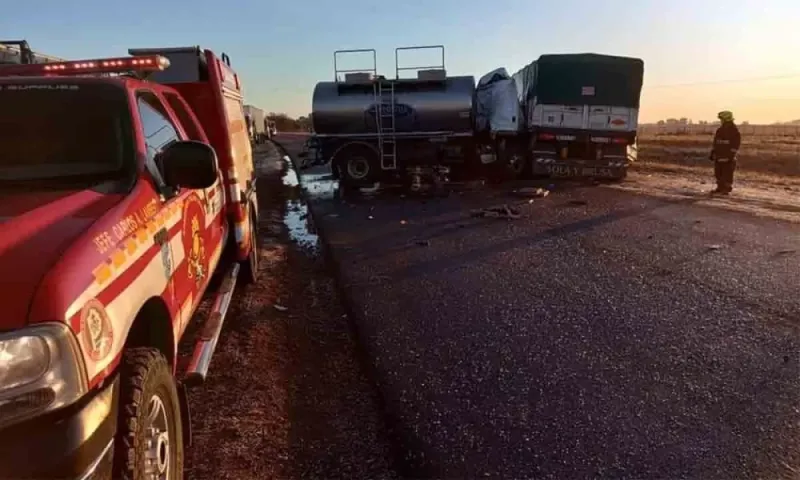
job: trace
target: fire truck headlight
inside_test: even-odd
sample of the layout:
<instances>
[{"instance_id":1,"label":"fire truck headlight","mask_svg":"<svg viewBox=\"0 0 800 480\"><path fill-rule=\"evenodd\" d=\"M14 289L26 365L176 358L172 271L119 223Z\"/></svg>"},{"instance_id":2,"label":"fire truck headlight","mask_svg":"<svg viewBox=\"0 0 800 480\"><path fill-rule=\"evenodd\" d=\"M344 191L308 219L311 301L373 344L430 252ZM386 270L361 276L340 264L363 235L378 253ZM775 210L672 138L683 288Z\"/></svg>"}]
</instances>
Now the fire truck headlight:
<instances>
[{"instance_id":1,"label":"fire truck headlight","mask_svg":"<svg viewBox=\"0 0 800 480\"><path fill-rule=\"evenodd\" d=\"M77 341L68 327L60 323L48 323L0 335L0 427L71 404L85 394L88 390L85 370Z\"/></svg>"},{"instance_id":2,"label":"fire truck headlight","mask_svg":"<svg viewBox=\"0 0 800 480\"><path fill-rule=\"evenodd\" d=\"M22 337L0 340L0 384L5 389L10 389L33 382L41 377L45 372L49 364L50 354L47 343L43 338L36 336L22 336Z\"/></svg>"}]
</instances>

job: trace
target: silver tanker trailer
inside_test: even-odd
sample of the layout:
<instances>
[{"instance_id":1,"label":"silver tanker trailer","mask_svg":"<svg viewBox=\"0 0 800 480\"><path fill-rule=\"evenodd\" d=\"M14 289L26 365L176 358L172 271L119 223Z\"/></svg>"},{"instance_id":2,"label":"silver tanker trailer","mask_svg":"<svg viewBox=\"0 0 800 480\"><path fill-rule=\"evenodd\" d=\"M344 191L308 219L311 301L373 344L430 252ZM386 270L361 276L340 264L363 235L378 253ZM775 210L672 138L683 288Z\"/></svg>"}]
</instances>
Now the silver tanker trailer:
<instances>
[{"instance_id":1,"label":"silver tanker trailer","mask_svg":"<svg viewBox=\"0 0 800 480\"><path fill-rule=\"evenodd\" d=\"M317 83L313 94L312 107L313 142L319 159L330 162L333 174L345 185L358 186L392 178L410 181L412 187L420 186L421 177L427 174L446 174L450 169L474 165L477 160L473 124L473 104L476 85L474 76L447 76L444 64L444 46L399 47L395 51L395 79L378 75L375 49L334 51L334 81ZM441 64L432 66L400 66L399 52L420 49L441 49ZM340 55L372 53L372 68L353 70L338 69ZM400 78L401 72L416 71L416 78Z\"/></svg>"}]
</instances>

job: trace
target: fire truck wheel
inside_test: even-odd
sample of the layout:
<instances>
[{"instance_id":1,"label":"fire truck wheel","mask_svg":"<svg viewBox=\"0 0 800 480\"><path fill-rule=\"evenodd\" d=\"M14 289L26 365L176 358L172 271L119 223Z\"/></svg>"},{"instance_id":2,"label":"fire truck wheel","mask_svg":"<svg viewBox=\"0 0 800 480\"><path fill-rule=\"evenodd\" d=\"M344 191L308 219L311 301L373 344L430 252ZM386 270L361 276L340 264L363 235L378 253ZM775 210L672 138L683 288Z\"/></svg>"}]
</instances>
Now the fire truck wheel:
<instances>
[{"instance_id":1,"label":"fire truck wheel","mask_svg":"<svg viewBox=\"0 0 800 480\"><path fill-rule=\"evenodd\" d=\"M251 214L250 227L250 240L253 247L251 248L247 259L242 265L242 269L243 279L245 283L250 284L256 283L258 279L259 267L258 269L259 259L258 236L258 225Z\"/></svg>"},{"instance_id":2,"label":"fire truck wheel","mask_svg":"<svg viewBox=\"0 0 800 480\"><path fill-rule=\"evenodd\" d=\"M169 364L161 352L153 348L132 348L125 353L121 370L118 429L115 445L113 478L124 480L142 480L154 478L169 480L181 480L183 476L183 444L180 407L177 391Z\"/></svg>"}]
</instances>

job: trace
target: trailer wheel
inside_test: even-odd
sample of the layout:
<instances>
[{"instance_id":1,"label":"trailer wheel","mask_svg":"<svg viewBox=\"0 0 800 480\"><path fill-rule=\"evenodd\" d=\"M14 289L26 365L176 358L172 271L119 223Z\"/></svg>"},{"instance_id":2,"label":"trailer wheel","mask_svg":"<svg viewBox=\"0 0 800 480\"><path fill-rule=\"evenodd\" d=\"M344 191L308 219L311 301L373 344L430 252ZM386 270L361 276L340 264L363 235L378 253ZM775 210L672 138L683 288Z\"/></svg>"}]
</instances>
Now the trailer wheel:
<instances>
[{"instance_id":1,"label":"trailer wheel","mask_svg":"<svg viewBox=\"0 0 800 480\"><path fill-rule=\"evenodd\" d=\"M117 436L115 442L114 469L113 478L125 480L141 480L153 478L169 480L179 480L183 478L183 441L181 423L181 412L176 385L166 358L159 350L152 348L134 348L125 352L121 369L120 398Z\"/></svg>"}]
</instances>

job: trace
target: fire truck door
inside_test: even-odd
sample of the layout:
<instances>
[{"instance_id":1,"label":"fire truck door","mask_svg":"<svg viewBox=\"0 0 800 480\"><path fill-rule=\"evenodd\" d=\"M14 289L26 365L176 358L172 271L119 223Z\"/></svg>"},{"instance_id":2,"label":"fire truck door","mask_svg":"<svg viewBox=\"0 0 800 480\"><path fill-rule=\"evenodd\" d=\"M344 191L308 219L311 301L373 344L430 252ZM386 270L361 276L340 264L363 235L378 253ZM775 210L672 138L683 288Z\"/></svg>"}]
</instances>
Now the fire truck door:
<instances>
[{"instance_id":1,"label":"fire truck door","mask_svg":"<svg viewBox=\"0 0 800 480\"><path fill-rule=\"evenodd\" d=\"M207 285L212 271L211 258L215 253L214 241L219 238L218 226L209 221L209 214L216 208L213 203L209 208L209 199L220 196L218 191L220 183L219 179L217 184L206 190L195 190L183 189L159 204L159 213L166 218L175 219L173 223L167 222L155 235L156 245L159 249L165 274L169 279L165 300L173 303L176 312L175 333L180 334L188 323L191 314ZM183 139L160 100L152 92L138 92L137 104L147 151L146 167L158 185L164 185L156 160L158 154L169 144Z\"/></svg>"},{"instance_id":2,"label":"fire truck door","mask_svg":"<svg viewBox=\"0 0 800 480\"><path fill-rule=\"evenodd\" d=\"M227 234L228 223L222 212L224 204L224 179L219 171L217 183L209 188L198 192L202 194L202 198L205 210L206 222L205 226L208 245L210 249L209 271L215 271L219 258L218 251L221 247ZM179 96L173 93L167 92L162 95L166 102L183 127L186 138L195 141L208 141L201 133L199 126L189 112L189 108L186 102Z\"/></svg>"}]
</instances>

